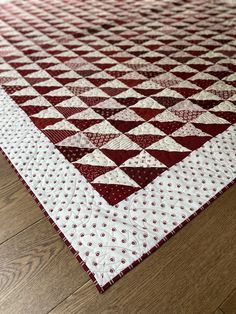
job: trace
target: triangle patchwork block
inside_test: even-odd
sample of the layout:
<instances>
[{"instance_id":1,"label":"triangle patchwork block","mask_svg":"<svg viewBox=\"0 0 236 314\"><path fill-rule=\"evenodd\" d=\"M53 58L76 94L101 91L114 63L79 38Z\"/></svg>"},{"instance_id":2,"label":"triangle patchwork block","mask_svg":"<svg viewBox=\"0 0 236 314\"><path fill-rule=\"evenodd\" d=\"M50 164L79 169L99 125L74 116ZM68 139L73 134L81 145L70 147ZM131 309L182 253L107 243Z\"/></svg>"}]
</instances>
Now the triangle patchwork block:
<instances>
[{"instance_id":1,"label":"triangle patchwork block","mask_svg":"<svg viewBox=\"0 0 236 314\"><path fill-rule=\"evenodd\" d=\"M173 137L175 141L182 145L190 150L195 150L202 146L204 143L211 139L211 136L186 136L180 137L174 136L176 137Z\"/></svg>"},{"instance_id":2,"label":"triangle patchwork block","mask_svg":"<svg viewBox=\"0 0 236 314\"><path fill-rule=\"evenodd\" d=\"M118 130L122 133L124 133L128 132L132 129L136 128L138 126L144 122L140 121L129 121L119 120L115 120L109 119L109 122Z\"/></svg>"},{"instance_id":3,"label":"triangle patchwork block","mask_svg":"<svg viewBox=\"0 0 236 314\"><path fill-rule=\"evenodd\" d=\"M209 134L213 136L215 136L225 131L230 125L228 124L213 124L197 123L193 123L193 125L197 128L198 128L204 132Z\"/></svg>"},{"instance_id":4,"label":"triangle patchwork block","mask_svg":"<svg viewBox=\"0 0 236 314\"><path fill-rule=\"evenodd\" d=\"M77 133L75 131L61 130L42 130L43 133L54 143L58 143L65 139L66 138L71 136Z\"/></svg>"},{"instance_id":5,"label":"triangle patchwork block","mask_svg":"<svg viewBox=\"0 0 236 314\"><path fill-rule=\"evenodd\" d=\"M151 124L162 131L166 134L170 134L174 132L183 126L185 124L182 122L175 121L167 122L151 121L149 121Z\"/></svg>"},{"instance_id":6,"label":"triangle patchwork block","mask_svg":"<svg viewBox=\"0 0 236 314\"><path fill-rule=\"evenodd\" d=\"M139 167L121 167L122 170L126 173L136 182L143 188L144 187L151 182L164 171L166 170L166 167L160 168L149 167L145 168Z\"/></svg>"},{"instance_id":7,"label":"triangle patchwork block","mask_svg":"<svg viewBox=\"0 0 236 314\"><path fill-rule=\"evenodd\" d=\"M164 111L164 109L147 108L140 108L132 107L131 109L136 113L142 118L146 121L147 121L153 118L158 114Z\"/></svg>"},{"instance_id":8,"label":"triangle patchwork block","mask_svg":"<svg viewBox=\"0 0 236 314\"><path fill-rule=\"evenodd\" d=\"M57 149L65 156L65 158L71 162L73 162L94 151L94 149L84 148L75 147L65 146L56 145Z\"/></svg>"},{"instance_id":9,"label":"triangle patchwork block","mask_svg":"<svg viewBox=\"0 0 236 314\"><path fill-rule=\"evenodd\" d=\"M124 185L110 184L92 183L92 185L98 192L101 195L105 198L110 205L115 205L121 201L122 200L136 192L141 188L137 187L129 186Z\"/></svg>"},{"instance_id":10,"label":"triangle patchwork block","mask_svg":"<svg viewBox=\"0 0 236 314\"><path fill-rule=\"evenodd\" d=\"M190 151L185 152L173 151L156 150L152 149L147 149L147 152L164 164L168 167L170 167L177 163L186 157L190 154Z\"/></svg>"},{"instance_id":11,"label":"triangle patchwork block","mask_svg":"<svg viewBox=\"0 0 236 314\"><path fill-rule=\"evenodd\" d=\"M103 120L99 119L82 120L76 119L70 119L70 122L76 126L76 127L82 131L83 131L87 129L96 124L100 123Z\"/></svg>"},{"instance_id":12,"label":"triangle patchwork block","mask_svg":"<svg viewBox=\"0 0 236 314\"><path fill-rule=\"evenodd\" d=\"M145 148L158 141L164 137L160 135L152 135L148 134L140 135L130 134L126 134L133 142L137 143L140 147Z\"/></svg>"},{"instance_id":13,"label":"triangle patchwork block","mask_svg":"<svg viewBox=\"0 0 236 314\"><path fill-rule=\"evenodd\" d=\"M115 149L117 150L106 149L102 148L101 151L110 159L115 162L118 166L125 162L126 160L135 156L138 154L139 154L140 150L121 150Z\"/></svg>"},{"instance_id":14,"label":"triangle patchwork block","mask_svg":"<svg viewBox=\"0 0 236 314\"><path fill-rule=\"evenodd\" d=\"M74 165L86 179L90 182L97 178L98 177L116 168L114 167L90 165L82 164L78 163L74 163Z\"/></svg>"}]
</instances>

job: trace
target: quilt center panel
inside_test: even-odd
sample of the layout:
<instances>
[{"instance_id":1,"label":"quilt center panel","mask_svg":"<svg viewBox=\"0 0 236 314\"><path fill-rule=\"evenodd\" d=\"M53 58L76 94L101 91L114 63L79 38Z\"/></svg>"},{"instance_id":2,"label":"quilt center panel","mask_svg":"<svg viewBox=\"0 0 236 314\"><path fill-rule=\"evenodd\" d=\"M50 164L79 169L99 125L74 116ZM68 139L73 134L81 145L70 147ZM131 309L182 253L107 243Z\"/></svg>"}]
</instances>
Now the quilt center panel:
<instances>
[{"instance_id":1,"label":"quilt center panel","mask_svg":"<svg viewBox=\"0 0 236 314\"><path fill-rule=\"evenodd\" d=\"M49 3L42 3L38 1L14 2L3 5L0 14L0 83L6 92L27 114L33 122L106 200L109 204L114 205L146 186L166 170L180 161L213 137L224 131L236 121L235 108L236 98L233 55L235 51L235 34L229 21L234 18L233 10L203 1L181 2L177 5L173 2L157 1L158 7L152 3L144 5L142 1L119 2L120 1L97 1L95 6L91 6L90 1L53 1ZM222 23L222 18L226 19L228 23ZM187 9L188 15L184 14Z\"/></svg>"}]
</instances>

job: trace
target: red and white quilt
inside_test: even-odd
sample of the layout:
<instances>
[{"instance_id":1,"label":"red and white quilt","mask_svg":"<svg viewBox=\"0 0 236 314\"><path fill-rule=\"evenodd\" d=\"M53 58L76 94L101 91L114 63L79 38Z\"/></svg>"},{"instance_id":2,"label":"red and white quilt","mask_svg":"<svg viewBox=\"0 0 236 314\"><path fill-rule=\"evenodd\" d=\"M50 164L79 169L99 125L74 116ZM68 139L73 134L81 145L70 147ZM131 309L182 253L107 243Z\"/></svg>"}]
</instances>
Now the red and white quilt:
<instances>
[{"instance_id":1,"label":"red and white quilt","mask_svg":"<svg viewBox=\"0 0 236 314\"><path fill-rule=\"evenodd\" d=\"M101 291L105 289L162 244L173 234L200 212L206 205L234 182L236 175L235 161L236 135L236 3L232 1L179 0L131 0L127 1L109 0L63 0L41 1L37 0L21 1L15 0L0 4L0 146L38 202L47 216Z\"/></svg>"}]
</instances>

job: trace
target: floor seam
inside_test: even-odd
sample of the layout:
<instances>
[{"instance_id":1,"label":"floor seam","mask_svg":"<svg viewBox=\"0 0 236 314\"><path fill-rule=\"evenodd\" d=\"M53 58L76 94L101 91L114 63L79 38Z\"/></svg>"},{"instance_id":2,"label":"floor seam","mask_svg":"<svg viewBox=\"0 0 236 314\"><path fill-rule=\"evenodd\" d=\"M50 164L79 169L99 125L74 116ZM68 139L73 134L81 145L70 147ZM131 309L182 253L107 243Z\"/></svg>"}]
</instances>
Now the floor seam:
<instances>
[{"instance_id":1,"label":"floor seam","mask_svg":"<svg viewBox=\"0 0 236 314\"><path fill-rule=\"evenodd\" d=\"M69 295L62 300L56 305L47 312L46 314L50 314L53 310L61 304L67 299L75 293L81 289L86 285L88 285L86 284L92 281L89 279L83 284L83 285L76 289Z\"/></svg>"},{"instance_id":2,"label":"floor seam","mask_svg":"<svg viewBox=\"0 0 236 314\"><path fill-rule=\"evenodd\" d=\"M7 239L0 243L0 247L7 242L17 236L21 233L25 231L26 230L40 221L46 218L43 217L39 219L34 222L21 230Z\"/></svg>"}]
</instances>

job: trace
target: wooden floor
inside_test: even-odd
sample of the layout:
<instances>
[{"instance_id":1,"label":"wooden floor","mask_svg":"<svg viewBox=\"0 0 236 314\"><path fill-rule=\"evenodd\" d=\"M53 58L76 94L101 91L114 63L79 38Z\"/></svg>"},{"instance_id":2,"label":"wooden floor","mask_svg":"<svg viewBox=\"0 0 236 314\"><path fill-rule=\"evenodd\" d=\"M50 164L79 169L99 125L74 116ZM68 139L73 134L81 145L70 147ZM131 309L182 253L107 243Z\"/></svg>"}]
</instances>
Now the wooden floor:
<instances>
[{"instance_id":1,"label":"wooden floor","mask_svg":"<svg viewBox=\"0 0 236 314\"><path fill-rule=\"evenodd\" d=\"M156 252L129 273L101 296L84 271L46 219L4 158L0 154L0 309L0 314L15 314L22 313L26 314L45 313L55 314L68 313L86 313L90 314L109 313L157 313L166 314L197 313L201 314L208 313L236 313L236 185L227 191L206 210L179 232Z\"/></svg>"}]
</instances>

